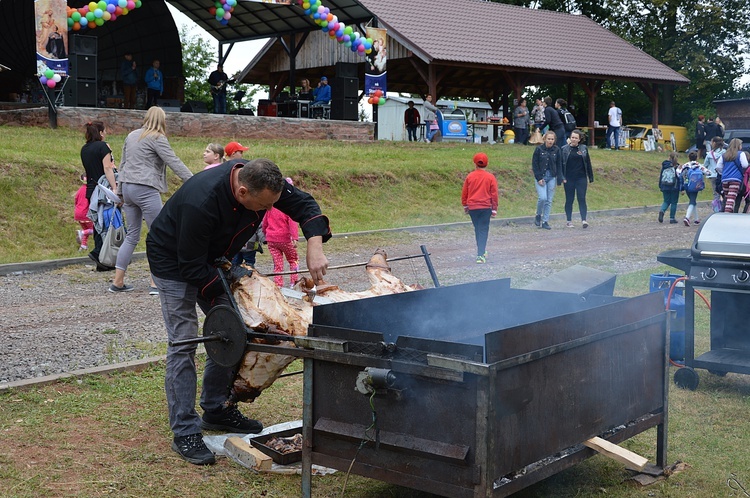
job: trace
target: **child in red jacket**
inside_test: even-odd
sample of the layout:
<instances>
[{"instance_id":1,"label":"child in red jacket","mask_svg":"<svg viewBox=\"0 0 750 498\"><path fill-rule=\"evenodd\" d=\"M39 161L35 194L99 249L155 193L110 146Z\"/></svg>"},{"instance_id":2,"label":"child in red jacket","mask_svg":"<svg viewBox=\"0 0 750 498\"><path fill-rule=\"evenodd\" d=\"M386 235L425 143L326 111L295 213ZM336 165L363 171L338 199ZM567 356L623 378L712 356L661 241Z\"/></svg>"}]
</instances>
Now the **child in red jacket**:
<instances>
[{"instance_id":1,"label":"child in red jacket","mask_svg":"<svg viewBox=\"0 0 750 498\"><path fill-rule=\"evenodd\" d=\"M476 264L484 264L487 258L486 245L488 237L490 218L496 216L498 205L498 187L496 177L491 173L487 172L488 158L486 153L476 153L473 159L476 168L469 173L464 183L462 191L462 203L465 213L470 215L475 231L475 236L477 247L477 253Z\"/></svg>"},{"instance_id":2,"label":"child in red jacket","mask_svg":"<svg viewBox=\"0 0 750 498\"><path fill-rule=\"evenodd\" d=\"M298 231L298 224L287 215L275 208L266 212L262 222L262 228L266 238L267 245L273 259L275 273L284 271L284 257L286 256L291 271L298 271L299 267L299 260L296 245L299 238ZM283 287L283 276L278 275L273 278L278 287ZM291 286L295 285L299 278L298 274L293 274L290 276ZM291 178L285 178L289 184L293 185Z\"/></svg>"},{"instance_id":3,"label":"child in red jacket","mask_svg":"<svg viewBox=\"0 0 750 498\"><path fill-rule=\"evenodd\" d=\"M89 235L93 235L94 224L87 216L89 208L89 202L86 198L87 180L85 174L81 174L80 177L82 184L75 195L75 204L74 219L80 224L81 229L77 230L76 239L79 246L79 251L88 250L87 243Z\"/></svg>"}]
</instances>

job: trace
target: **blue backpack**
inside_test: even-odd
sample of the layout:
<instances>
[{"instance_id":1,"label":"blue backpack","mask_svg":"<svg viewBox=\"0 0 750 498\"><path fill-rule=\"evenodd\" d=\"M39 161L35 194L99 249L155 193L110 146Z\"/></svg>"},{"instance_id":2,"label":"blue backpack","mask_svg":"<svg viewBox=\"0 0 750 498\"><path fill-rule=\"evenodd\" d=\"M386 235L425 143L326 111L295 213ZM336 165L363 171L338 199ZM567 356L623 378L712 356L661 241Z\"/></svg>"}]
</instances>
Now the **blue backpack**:
<instances>
[{"instance_id":1,"label":"blue backpack","mask_svg":"<svg viewBox=\"0 0 750 498\"><path fill-rule=\"evenodd\" d=\"M697 168L689 168L685 177L685 190L692 193L701 191L705 188L705 184L704 175L700 168L696 167Z\"/></svg>"}]
</instances>

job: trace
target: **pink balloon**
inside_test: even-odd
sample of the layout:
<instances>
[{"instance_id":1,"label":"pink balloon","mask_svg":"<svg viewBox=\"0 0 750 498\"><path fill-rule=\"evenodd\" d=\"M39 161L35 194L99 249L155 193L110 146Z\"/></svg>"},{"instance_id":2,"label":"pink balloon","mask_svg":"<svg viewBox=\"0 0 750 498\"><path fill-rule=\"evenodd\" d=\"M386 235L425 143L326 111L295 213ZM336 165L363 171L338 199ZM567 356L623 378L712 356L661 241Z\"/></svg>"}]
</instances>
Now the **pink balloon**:
<instances>
[{"instance_id":1,"label":"pink balloon","mask_svg":"<svg viewBox=\"0 0 750 498\"><path fill-rule=\"evenodd\" d=\"M55 88L56 84L57 83L53 80L55 79L48 79L46 85L50 88Z\"/></svg>"}]
</instances>

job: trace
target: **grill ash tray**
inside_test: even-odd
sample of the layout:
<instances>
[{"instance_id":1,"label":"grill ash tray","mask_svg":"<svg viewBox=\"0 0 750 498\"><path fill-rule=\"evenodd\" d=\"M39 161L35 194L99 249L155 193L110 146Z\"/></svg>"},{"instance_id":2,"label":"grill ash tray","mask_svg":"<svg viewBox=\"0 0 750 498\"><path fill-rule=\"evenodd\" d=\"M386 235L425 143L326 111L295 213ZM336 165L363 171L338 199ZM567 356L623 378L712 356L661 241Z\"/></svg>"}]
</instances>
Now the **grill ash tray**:
<instances>
[{"instance_id":1,"label":"grill ash tray","mask_svg":"<svg viewBox=\"0 0 750 498\"><path fill-rule=\"evenodd\" d=\"M251 445L272 458L274 462L280 465L286 465L300 461L302 458L302 450L286 453L282 453L266 445L269 440L275 437L286 438L302 433L302 427L297 428L289 429L251 438L250 441Z\"/></svg>"}]
</instances>

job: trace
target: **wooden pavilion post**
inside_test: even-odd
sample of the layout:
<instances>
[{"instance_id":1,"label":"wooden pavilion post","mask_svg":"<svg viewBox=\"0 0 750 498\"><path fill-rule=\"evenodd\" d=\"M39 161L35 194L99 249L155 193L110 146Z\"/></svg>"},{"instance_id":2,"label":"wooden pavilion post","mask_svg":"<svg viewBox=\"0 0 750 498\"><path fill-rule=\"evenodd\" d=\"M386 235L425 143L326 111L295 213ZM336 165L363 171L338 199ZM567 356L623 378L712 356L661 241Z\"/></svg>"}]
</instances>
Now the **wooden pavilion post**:
<instances>
[{"instance_id":1,"label":"wooden pavilion post","mask_svg":"<svg viewBox=\"0 0 750 498\"><path fill-rule=\"evenodd\" d=\"M594 122L596 117L595 114L595 103L596 97L600 90L604 82L603 80L584 80L579 82L588 98L588 121L587 125L590 131L588 139L589 146L595 145L595 141Z\"/></svg>"}]
</instances>

